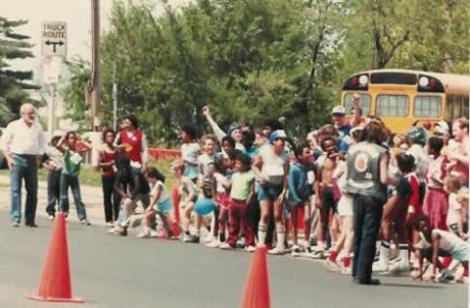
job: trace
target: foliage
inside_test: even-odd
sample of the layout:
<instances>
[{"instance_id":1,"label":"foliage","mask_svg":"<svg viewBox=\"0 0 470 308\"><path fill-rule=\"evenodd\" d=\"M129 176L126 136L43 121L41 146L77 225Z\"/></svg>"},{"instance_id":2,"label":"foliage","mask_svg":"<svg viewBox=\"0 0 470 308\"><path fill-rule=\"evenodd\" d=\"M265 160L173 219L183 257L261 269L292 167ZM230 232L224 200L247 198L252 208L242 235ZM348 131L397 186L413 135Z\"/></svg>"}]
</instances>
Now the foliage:
<instances>
[{"instance_id":1,"label":"foliage","mask_svg":"<svg viewBox=\"0 0 470 308\"><path fill-rule=\"evenodd\" d=\"M19 109L22 103L31 101L27 90L39 88L29 82L32 78L32 71L18 71L9 69L9 61L20 59L31 58L33 55L30 50L32 46L28 41L29 36L23 35L16 32L16 28L27 23L25 20L11 20L0 16L0 126L4 126L13 119L19 116Z\"/></svg>"},{"instance_id":2,"label":"foliage","mask_svg":"<svg viewBox=\"0 0 470 308\"><path fill-rule=\"evenodd\" d=\"M117 82L119 114L133 113L137 115L152 143L171 145L177 143L178 129L187 122L195 123L200 133L204 131L206 123L201 115L201 108L208 103L214 112L216 120L224 127L236 120L259 126L267 119L285 116L287 128L291 133L300 134L329 120L328 114L331 106L337 103L342 82L353 72L374 68L393 67L462 73L468 71L469 19L464 17L469 8L469 1L449 0L432 0L425 3L420 0L349 0L232 0L197 0L175 12L164 0L127 2L116 1L110 19L111 28L102 38L102 97L103 123L109 125L112 121L112 84ZM71 112L78 119L86 108L82 95L87 71L75 70L73 79L66 89ZM157 5L165 7L164 14L157 16L153 13ZM71 67L84 64L75 59ZM444 39L435 40L437 34Z\"/></svg>"}]
</instances>

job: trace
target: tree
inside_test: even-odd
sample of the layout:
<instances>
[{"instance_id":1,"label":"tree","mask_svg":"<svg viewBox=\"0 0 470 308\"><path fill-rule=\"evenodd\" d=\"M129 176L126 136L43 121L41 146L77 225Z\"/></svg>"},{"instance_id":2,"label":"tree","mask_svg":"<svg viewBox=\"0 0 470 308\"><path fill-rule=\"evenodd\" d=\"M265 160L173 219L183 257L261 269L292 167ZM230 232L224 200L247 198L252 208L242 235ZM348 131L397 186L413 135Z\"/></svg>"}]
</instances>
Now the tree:
<instances>
[{"instance_id":1,"label":"tree","mask_svg":"<svg viewBox=\"0 0 470 308\"><path fill-rule=\"evenodd\" d=\"M10 20L0 16L0 125L4 126L13 119L19 116L19 110L22 103L27 102L32 102L26 90L36 89L40 88L28 82L32 79L32 71L20 71L10 69L9 61L17 59L24 59L34 57L30 50L32 46L28 41L29 36L23 35L16 32L16 28L27 23L25 20Z\"/></svg>"}]
</instances>

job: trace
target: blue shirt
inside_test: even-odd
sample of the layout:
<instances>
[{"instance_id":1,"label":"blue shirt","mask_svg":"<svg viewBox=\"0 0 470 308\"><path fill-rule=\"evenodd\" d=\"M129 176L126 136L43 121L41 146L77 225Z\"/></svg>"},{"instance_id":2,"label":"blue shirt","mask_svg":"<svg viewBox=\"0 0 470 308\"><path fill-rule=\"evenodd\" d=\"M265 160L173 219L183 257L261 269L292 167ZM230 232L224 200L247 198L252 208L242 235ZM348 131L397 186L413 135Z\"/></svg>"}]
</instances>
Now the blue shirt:
<instances>
[{"instance_id":1,"label":"blue shirt","mask_svg":"<svg viewBox=\"0 0 470 308\"><path fill-rule=\"evenodd\" d=\"M314 179L314 164L308 164L304 165L298 162L293 163L289 168L288 181L289 194L288 199L293 203L299 203L307 201L309 197L312 193L312 187Z\"/></svg>"}]
</instances>

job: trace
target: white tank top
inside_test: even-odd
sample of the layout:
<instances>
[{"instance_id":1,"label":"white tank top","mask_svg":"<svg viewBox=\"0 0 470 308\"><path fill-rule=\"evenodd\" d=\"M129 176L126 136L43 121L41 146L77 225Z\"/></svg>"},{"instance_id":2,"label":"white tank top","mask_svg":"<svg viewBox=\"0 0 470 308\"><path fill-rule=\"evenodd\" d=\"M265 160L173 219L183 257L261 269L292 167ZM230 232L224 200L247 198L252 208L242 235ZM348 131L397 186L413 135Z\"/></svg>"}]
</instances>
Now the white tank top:
<instances>
[{"instance_id":1,"label":"white tank top","mask_svg":"<svg viewBox=\"0 0 470 308\"><path fill-rule=\"evenodd\" d=\"M157 194L158 188L159 187L161 187L161 190L159 198L156 202L157 203L159 203L167 200L170 198L169 194L166 190L164 183L160 181L157 181L152 188L151 195L151 196L155 196Z\"/></svg>"},{"instance_id":2,"label":"white tank top","mask_svg":"<svg viewBox=\"0 0 470 308\"><path fill-rule=\"evenodd\" d=\"M260 154L262 158L263 164L261 172L264 178L270 183L276 185L281 185L283 181L284 173L284 167L288 160L288 155L284 152L279 156L274 153L272 146L266 146L261 149Z\"/></svg>"}]
</instances>

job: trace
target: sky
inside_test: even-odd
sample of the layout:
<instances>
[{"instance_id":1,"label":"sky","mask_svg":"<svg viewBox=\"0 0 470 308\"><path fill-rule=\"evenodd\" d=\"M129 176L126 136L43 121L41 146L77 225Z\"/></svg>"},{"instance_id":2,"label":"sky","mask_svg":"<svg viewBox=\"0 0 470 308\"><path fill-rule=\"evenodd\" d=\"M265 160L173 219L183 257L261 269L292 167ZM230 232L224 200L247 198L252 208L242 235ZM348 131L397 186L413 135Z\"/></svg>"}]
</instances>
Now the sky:
<instances>
[{"instance_id":1,"label":"sky","mask_svg":"<svg viewBox=\"0 0 470 308\"><path fill-rule=\"evenodd\" d=\"M76 56L80 56L85 59L91 59L91 50L90 46L91 38L91 0L0 0L0 16L12 19L24 19L30 21L26 25L17 28L19 33L31 36L30 43L35 44L32 51L35 57L34 59L17 60L10 63L12 69L27 70L33 70L37 73L41 65L41 24L46 21L62 21L67 23L67 59ZM100 5L101 27L102 31L106 31L109 26L109 18L112 7L113 0L101 0ZM190 2L190 0L170 0L169 4L175 7L183 5ZM35 80L39 80L37 75L36 73ZM157 15L159 10L157 5ZM135 2L140 0L131 0Z\"/></svg>"}]
</instances>

